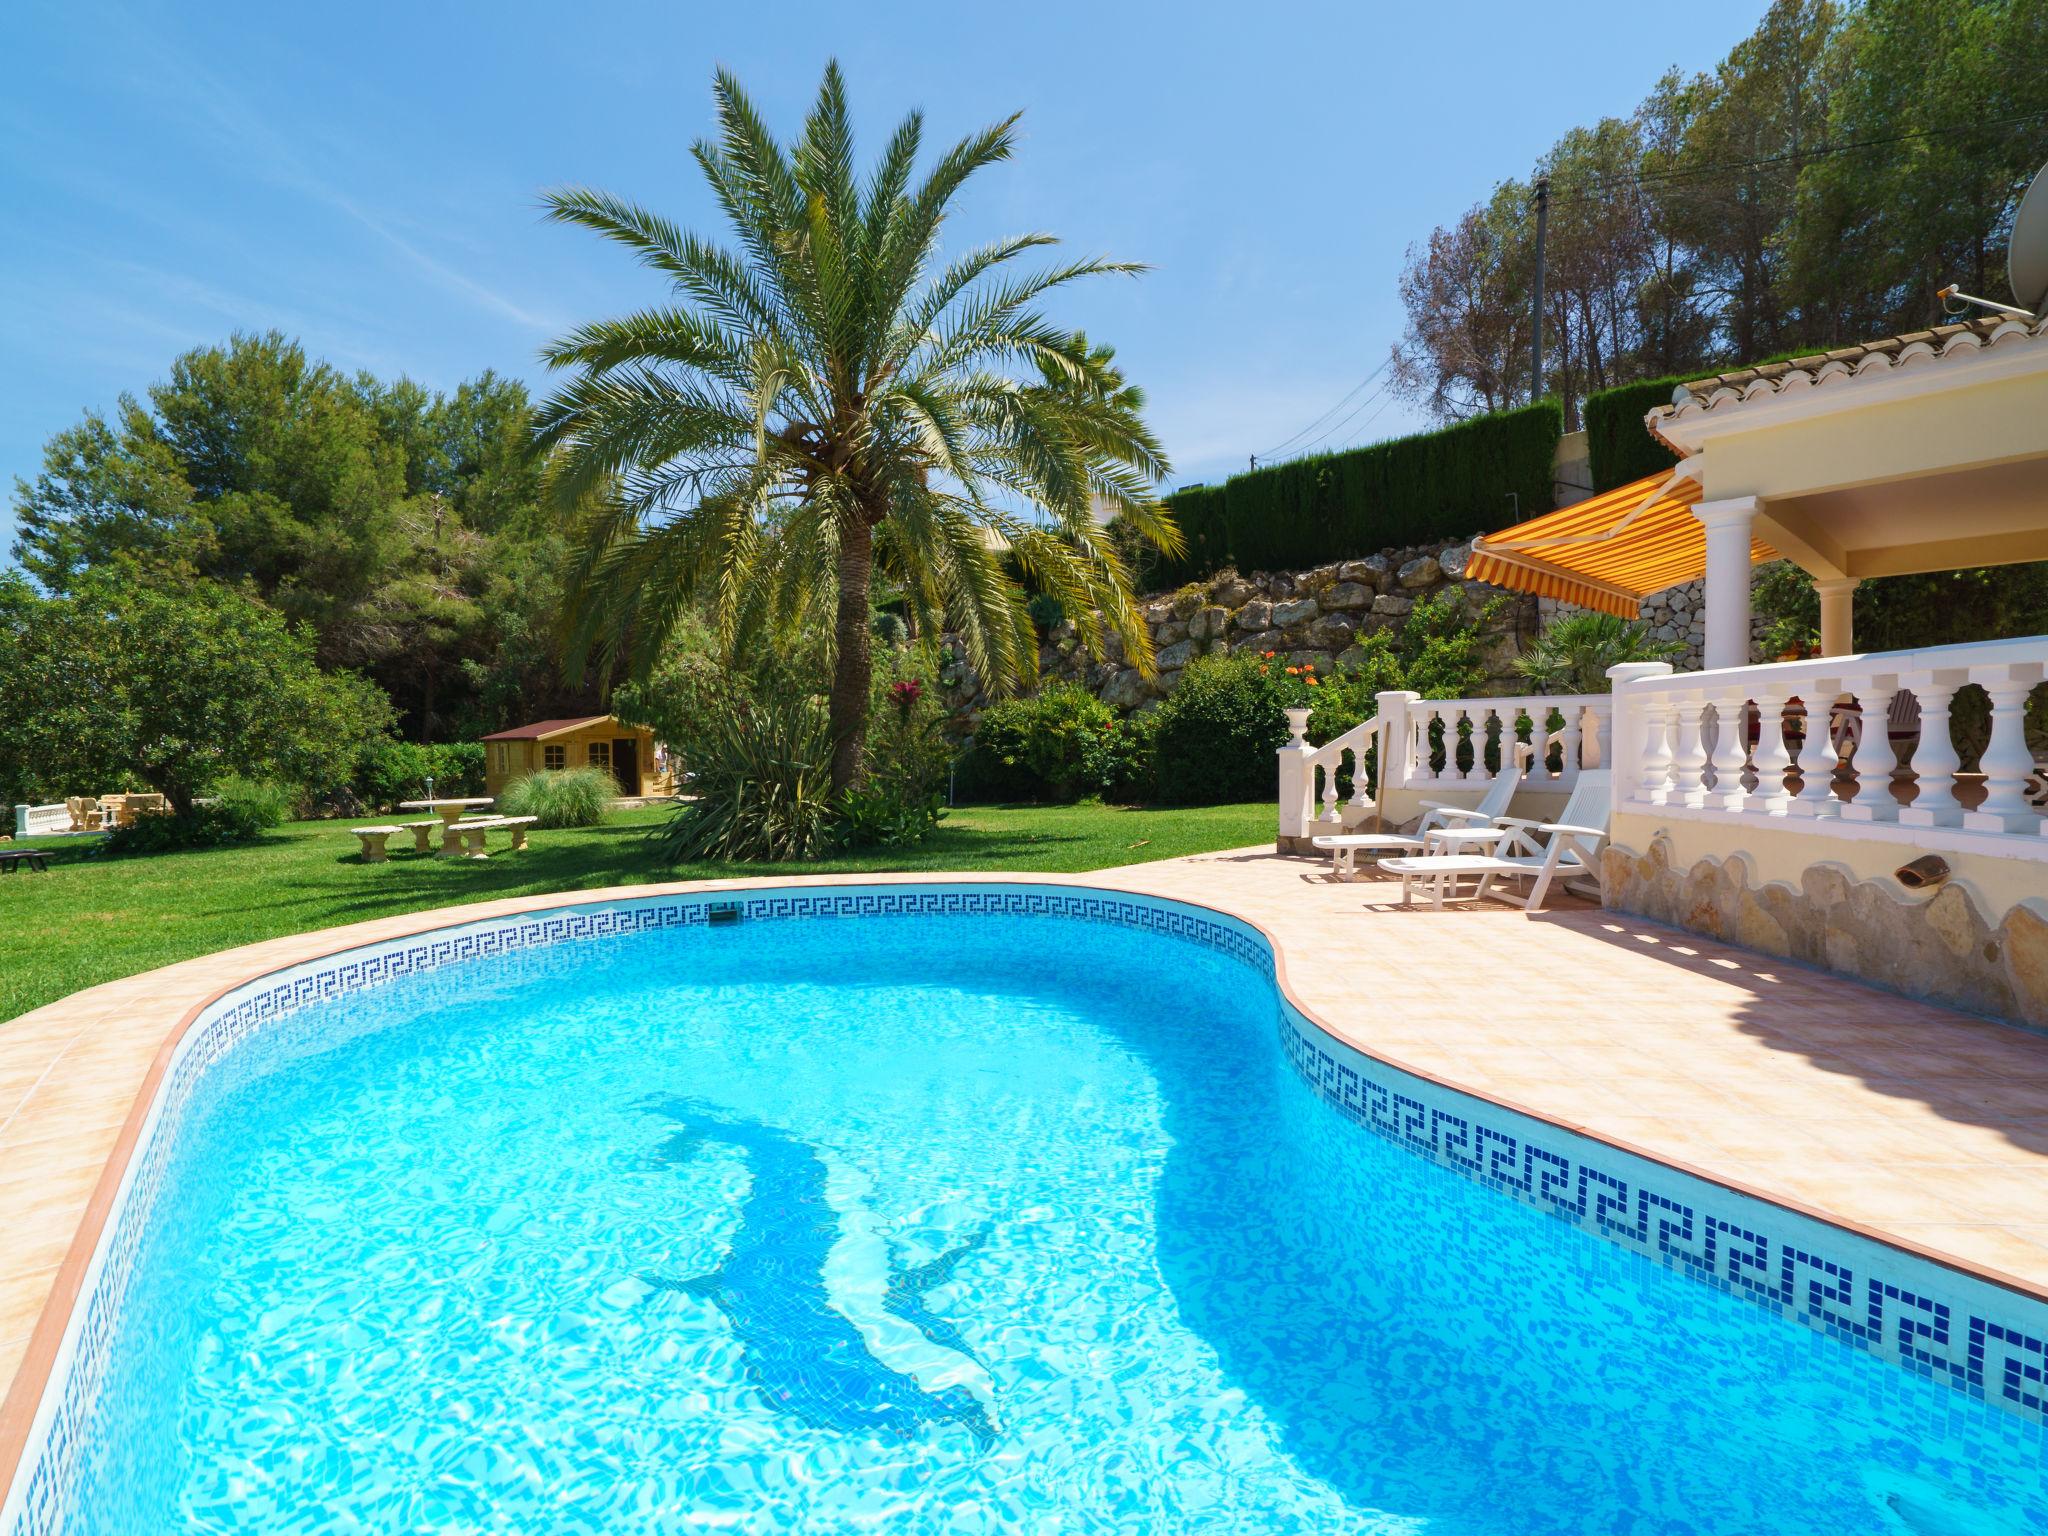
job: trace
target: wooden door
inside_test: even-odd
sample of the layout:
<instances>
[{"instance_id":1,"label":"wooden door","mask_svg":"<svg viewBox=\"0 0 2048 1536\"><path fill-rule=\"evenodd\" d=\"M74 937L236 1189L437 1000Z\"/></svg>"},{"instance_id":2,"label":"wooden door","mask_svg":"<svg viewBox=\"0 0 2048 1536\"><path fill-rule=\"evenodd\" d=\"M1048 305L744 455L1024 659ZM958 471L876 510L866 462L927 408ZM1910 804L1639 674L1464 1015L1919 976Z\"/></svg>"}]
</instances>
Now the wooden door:
<instances>
[{"instance_id":1,"label":"wooden door","mask_svg":"<svg viewBox=\"0 0 2048 1536\"><path fill-rule=\"evenodd\" d=\"M623 795L636 797L641 794L638 743L636 738L615 738L612 744L611 765Z\"/></svg>"}]
</instances>

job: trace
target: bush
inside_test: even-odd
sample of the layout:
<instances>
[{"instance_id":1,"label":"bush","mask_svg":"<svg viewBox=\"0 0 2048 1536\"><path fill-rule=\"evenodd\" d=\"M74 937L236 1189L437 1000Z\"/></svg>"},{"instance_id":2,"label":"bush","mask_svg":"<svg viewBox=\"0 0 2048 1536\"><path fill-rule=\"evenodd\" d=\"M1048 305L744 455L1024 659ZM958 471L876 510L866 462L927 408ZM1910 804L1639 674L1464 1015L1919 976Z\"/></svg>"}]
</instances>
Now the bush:
<instances>
[{"instance_id":1,"label":"bush","mask_svg":"<svg viewBox=\"0 0 2048 1536\"><path fill-rule=\"evenodd\" d=\"M245 844L259 839L266 827L262 809L248 800L222 800L195 805L185 814L145 814L109 833L100 850L110 857L147 855Z\"/></svg>"},{"instance_id":2,"label":"bush","mask_svg":"<svg viewBox=\"0 0 2048 1536\"><path fill-rule=\"evenodd\" d=\"M497 810L504 815L537 817L536 827L549 830L600 825L606 818L620 787L611 773L602 769L589 766L533 773L510 784L499 798Z\"/></svg>"},{"instance_id":3,"label":"bush","mask_svg":"<svg viewBox=\"0 0 2048 1536\"><path fill-rule=\"evenodd\" d=\"M1158 714L1157 709L1112 720L1089 738L1084 751L1083 769L1088 782L1104 800L1121 804L1143 804L1154 798L1157 792L1156 745Z\"/></svg>"},{"instance_id":4,"label":"bush","mask_svg":"<svg viewBox=\"0 0 2048 1536\"><path fill-rule=\"evenodd\" d=\"M481 742L425 744L385 739L372 746L361 758L352 787L368 806L387 810L403 800L424 797L428 777L434 778L436 795L475 796L484 793L485 750Z\"/></svg>"},{"instance_id":5,"label":"bush","mask_svg":"<svg viewBox=\"0 0 2048 1536\"><path fill-rule=\"evenodd\" d=\"M1065 608L1058 597L1050 593L1041 592L1032 596L1026 604L1027 613L1034 627L1041 636L1057 627L1065 618Z\"/></svg>"},{"instance_id":6,"label":"bush","mask_svg":"<svg viewBox=\"0 0 2048 1536\"><path fill-rule=\"evenodd\" d=\"M293 789L273 782L254 780L238 775L230 775L214 787L213 797L219 804L234 807L261 828L277 827L290 818L297 798Z\"/></svg>"},{"instance_id":7,"label":"bush","mask_svg":"<svg viewBox=\"0 0 2048 1536\"><path fill-rule=\"evenodd\" d=\"M975 787L998 798L1019 799L1048 797L1071 800L1100 788L1090 774L1088 759L1092 740L1118 722L1115 710L1076 684L1052 682L1035 695L998 702L982 713L975 735L977 761L971 778Z\"/></svg>"},{"instance_id":8,"label":"bush","mask_svg":"<svg viewBox=\"0 0 2048 1536\"><path fill-rule=\"evenodd\" d=\"M1197 658L1189 663L1174 691L1154 711L1156 783L1158 798L1172 804L1236 803L1277 796L1277 749L1289 738L1283 711L1294 700L1287 677L1263 658L1248 654Z\"/></svg>"},{"instance_id":9,"label":"bush","mask_svg":"<svg viewBox=\"0 0 2048 1536\"><path fill-rule=\"evenodd\" d=\"M830 793L830 741L825 710L815 697L795 690L764 690L758 698L733 691L711 702L695 722L683 751L693 770L696 799L684 805L656 836L660 847L671 863L703 859L738 862L808 859L829 850L835 815Z\"/></svg>"},{"instance_id":10,"label":"bush","mask_svg":"<svg viewBox=\"0 0 2048 1536\"><path fill-rule=\"evenodd\" d=\"M1595 493L1603 492L1656 473L1667 471L1677 462L1677 456L1648 432L1644 419L1650 409L1671 403L1674 390L1683 380L1670 377L1594 392L1586 398L1583 414L1587 433L1590 469Z\"/></svg>"},{"instance_id":11,"label":"bush","mask_svg":"<svg viewBox=\"0 0 2048 1536\"><path fill-rule=\"evenodd\" d=\"M935 790L920 790L903 780L873 780L842 795L835 809L833 841L842 848L907 847L924 841L947 814L942 795Z\"/></svg>"}]
</instances>

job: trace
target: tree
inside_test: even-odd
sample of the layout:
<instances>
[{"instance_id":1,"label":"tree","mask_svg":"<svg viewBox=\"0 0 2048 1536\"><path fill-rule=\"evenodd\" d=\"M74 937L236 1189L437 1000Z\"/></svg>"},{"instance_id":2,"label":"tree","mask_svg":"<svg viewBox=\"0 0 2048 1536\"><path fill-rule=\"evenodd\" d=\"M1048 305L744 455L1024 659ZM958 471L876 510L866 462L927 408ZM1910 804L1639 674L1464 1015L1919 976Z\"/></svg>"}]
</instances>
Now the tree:
<instances>
[{"instance_id":1,"label":"tree","mask_svg":"<svg viewBox=\"0 0 2048 1536\"><path fill-rule=\"evenodd\" d=\"M834 645L829 711L832 789L843 793L859 776L869 702L871 596L880 539L899 578L932 595L985 677L1029 675L1036 646L1017 586L1004 575L997 545L1074 616L1089 647L1099 653L1106 624L1142 668L1151 650L1122 555L1091 516L1098 497L1157 548L1178 549L1178 538L1153 489L1168 468L1156 439L1120 397L1125 384L1080 335L1054 326L1033 307L1042 296L1079 279L1140 269L1089 258L1015 276L1015 262L1054 241L1042 233L1002 239L942 264L938 244L942 221L970 176L1012 154L1016 116L960 141L912 188L923 124L915 112L897 127L868 179L858 179L843 77L832 64L796 143L779 145L732 75L716 75L718 140L698 142L693 154L739 245L718 247L637 206L591 189L561 189L545 199L549 216L623 244L672 285L676 303L576 329L545 351L550 365L577 373L540 411L539 442L552 453L558 502L577 511L578 554L569 579L575 657L644 673L690 597L707 591L728 641L749 623L831 604Z\"/></svg>"},{"instance_id":2,"label":"tree","mask_svg":"<svg viewBox=\"0 0 2048 1536\"><path fill-rule=\"evenodd\" d=\"M61 594L118 569L156 583L197 577L244 589L311 632L323 667L364 671L403 704L409 733L427 742L515 724L530 708L595 713L596 696L562 686L553 622L535 623L535 604L558 592L559 536L542 512L541 469L531 449L531 408L523 385L487 372L444 395L407 379L348 378L276 332L187 351L143 400L132 398L51 438L34 483L16 482L17 558L45 590ZM549 555L535 591L536 549Z\"/></svg>"},{"instance_id":3,"label":"tree","mask_svg":"<svg viewBox=\"0 0 2048 1536\"><path fill-rule=\"evenodd\" d=\"M71 595L43 598L17 576L0 585L0 738L7 746L0 773L12 794L78 794L133 779L163 794L181 814L224 773L270 776L317 788L346 782L362 750L389 727L389 707L382 694L359 679L320 671L309 635L292 631L278 614L243 594L207 581L157 584L89 578Z\"/></svg>"},{"instance_id":4,"label":"tree","mask_svg":"<svg viewBox=\"0 0 2048 1536\"><path fill-rule=\"evenodd\" d=\"M1863 147L1814 159L1799 171L1796 209L1785 239L1787 299L1808 316L1811 336L1834 344L1941 322L1938 289L1952 282L1981 297L2005 298L2005 234L2028 182L2048 157L2048 74L2041 62L2048 47L2048 5L2041 0L1987 0L1951 6L1878 0L1849 15L1838 40L1837 82L1828 99L1827 137L1834 145Z\"/></svg>"}]
</instances>

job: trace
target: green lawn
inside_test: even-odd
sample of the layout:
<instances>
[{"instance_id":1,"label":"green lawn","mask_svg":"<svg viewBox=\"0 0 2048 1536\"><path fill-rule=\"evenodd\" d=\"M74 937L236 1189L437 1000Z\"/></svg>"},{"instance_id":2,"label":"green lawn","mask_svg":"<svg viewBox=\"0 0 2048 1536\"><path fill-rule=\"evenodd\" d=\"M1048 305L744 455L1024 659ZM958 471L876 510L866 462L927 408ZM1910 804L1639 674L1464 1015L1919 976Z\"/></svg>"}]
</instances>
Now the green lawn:
<instances>
[{"instance_id":1,"label":"green lawn","mask_svg":"<svg viewBox=\"0 0 2048 1536\"><path fill-rule=\"evenodd\" d=\"M1089 804L1059 807L978 807L956 810L925 845L797 866L695 864L674 869L659 864L645 834L667 814L655 809L624 813L598 829L535 833L527 850L476 863L397 853L384 865L361 864L345 822L291 823L249 847L115 860L90 856L88 844L68 839L35 839L11 846L42 846L53 852L47 875L23 869L0 877L0 932L8 936L0 976L0 1021L75 990L203 953L271 937L415 910L505 896L680 879L804 873L940 870L1081 871L1264 842L1273 838L1274 808L1261 804L1137 811Z\"/></svg>"}]
</instances>

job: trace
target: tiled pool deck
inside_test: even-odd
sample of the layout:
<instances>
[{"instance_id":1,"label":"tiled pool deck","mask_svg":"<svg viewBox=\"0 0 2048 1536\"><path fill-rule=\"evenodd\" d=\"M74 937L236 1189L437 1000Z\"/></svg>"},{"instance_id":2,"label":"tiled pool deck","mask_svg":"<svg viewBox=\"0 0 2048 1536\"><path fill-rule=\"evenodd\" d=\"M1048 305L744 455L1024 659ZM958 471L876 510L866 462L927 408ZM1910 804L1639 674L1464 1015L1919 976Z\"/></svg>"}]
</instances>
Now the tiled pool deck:
<instances>
[{"instance_id":1,"label":"tiled pool deck","mask_svg":"<svg viewBox=\"0 0 2048 1536\"><path fill-rule=\"evenodd\" d=\"M1286 980L1299 1005L1337 1034L1384 1060L2048 1295L2048 1038L1891 996L1854 983L1580 904L1533 920L1498 904L1440 912L1400 909L1392 882L1331 883L1320 864L1252 849L1065 877L919 874L898 879L1094 884L1200 903L1257 923L1279 943ZM125 1151L131 1112L178 1025L213 995L261 973L345 948L468 920L587 901L779 883L741 880L588 891L443 908L260 943L85 991L0 1026L0 1382L40 1380L56 1329L36 1326L53 1292L73 1292L88 1256L76 1240L112 1197L109 1158ZM33 1405L17 1390L0 1410L0 1445ZM877 884L892 878L866 875L804 883Z\"/></svg>"}]
</instances>

